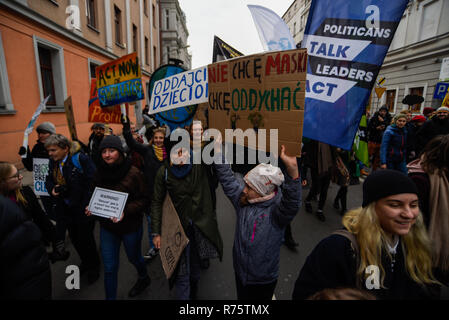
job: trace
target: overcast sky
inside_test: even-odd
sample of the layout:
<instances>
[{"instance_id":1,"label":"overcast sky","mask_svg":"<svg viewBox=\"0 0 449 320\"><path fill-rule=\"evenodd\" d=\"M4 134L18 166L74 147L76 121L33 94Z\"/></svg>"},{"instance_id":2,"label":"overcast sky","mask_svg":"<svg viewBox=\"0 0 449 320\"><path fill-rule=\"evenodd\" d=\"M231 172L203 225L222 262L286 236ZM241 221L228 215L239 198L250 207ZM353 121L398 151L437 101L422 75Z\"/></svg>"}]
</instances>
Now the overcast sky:
<instances>
[{"instance_id":1,"label":"overcast sky","mask_svg":"<svg viewBox=\"0 0 449 320\"><path fill-rule=\"evenodd\" d=\"M247 6L248 4L264 6L274 11L281 17L293 2L293 0L179 0L180 5L186 16L189 35L188 40L189 50L192 55L192 69L194 69L212 63L213 40L214 34L239 51L246 55L262 52L263 48L261 43L250 12Z\"/></svg>"}]
</instances>

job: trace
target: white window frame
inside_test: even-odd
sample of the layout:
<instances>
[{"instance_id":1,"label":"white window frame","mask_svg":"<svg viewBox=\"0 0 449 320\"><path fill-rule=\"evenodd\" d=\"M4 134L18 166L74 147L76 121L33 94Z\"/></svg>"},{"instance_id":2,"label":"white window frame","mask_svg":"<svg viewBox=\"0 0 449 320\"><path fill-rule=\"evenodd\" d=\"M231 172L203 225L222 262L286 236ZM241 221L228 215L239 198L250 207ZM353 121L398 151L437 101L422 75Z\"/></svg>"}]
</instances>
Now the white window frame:
<instances>
[{"instance_id":1,"label":"white window frame","mask_svg":"<svg viewBox=\"0 0 449 320\"><path fill-rule=\"evenodd\" d=\"M386 90L382 96L380 101L381 105L381 106L387 103L386 102L387 91L395 90L396 92L395 96L394 107L392 113L395 114L397 109L397 102L399 94L399 86L389 86L391 87L386 87ZM379 108L380 110L380 107Z\"/></svg>"},{"instance_id":2,"label":"white window frame","mask_svg":"<svg viewBox=\"0 0 449 320\"><path fill-rule=\"evenodd\" d=\"M418 4L423 9L419 10L419 15L418 19L419 23L419 32L416 33L416 42L423 41L427 40L433 37L436 37L438 33L438 26L439 26L442 13L443 9L443 1L441 0L424 0L426 1L422 1ZM435 33L431 36L425 39L421 40L420 41L422 31L423 21L424 16L423 15L424 7L434 2L439 2L439 8L437 11L441 14L434 18L436 23Z\"/></svg>"},{"instance_id":3,"label":"white window frame","mask_svg":"<svg viewBox=\"0 0 449 320\"><path fill-rule=\"evenodd\" d=\"M35 59L38 83L40 96L40 100L42 101L45 99L43 89L40 66L39 57L38 47L41 46L46 48L52 51L52 66L54 81L54 88L55 94L56 106L46 106L44 111L64 111L64 102L67 98L67 91L65 71L64 56L64 52L62 47L54 43L42 38L33 35L33 43L35 54ZM53 55L54 52L57 55Z\"/></svg>"},{"instance_id":4,"label":"white window frame","mask_svg":"<svg viewBox=\"0 0 449 320\"><path fill-rule=\"evenodd\" d=\"M93 79L91 72L91 67L90 69L91 64L93 64L97 66L99 66L103 64L103 63L97 60L91 59L93 58L88 58L88 68L89 80L89 84L90 84L92 77Z\"/></svg>"},{"instance_id":5,"label":"white window frame","mask_svg":"<svg viewBox=\"0 0 449 320\"><path fill-rule=\"evenodd\" d=\"M2 39L0 31L0 104L3 106L0 109L0 114L14 114L15 112L10 91L9 81L7 68Z\"/></svg>"},{"instance_id":6,"label":"white window frame","mask_svg":"<svg viewBox=\"0 0 449 320\"><path fill-rule=\"evenodd\" d=\"M405 87L404 94L404 99L409 93L410 95L410 89L412 88L423 87L423 96L424 100L421 104L420 114L421 113L423 112L424 106L426 102L426 98L428 83L426 82L423 83L409 84L408 83Z\"/></svg>"}]
</instances>

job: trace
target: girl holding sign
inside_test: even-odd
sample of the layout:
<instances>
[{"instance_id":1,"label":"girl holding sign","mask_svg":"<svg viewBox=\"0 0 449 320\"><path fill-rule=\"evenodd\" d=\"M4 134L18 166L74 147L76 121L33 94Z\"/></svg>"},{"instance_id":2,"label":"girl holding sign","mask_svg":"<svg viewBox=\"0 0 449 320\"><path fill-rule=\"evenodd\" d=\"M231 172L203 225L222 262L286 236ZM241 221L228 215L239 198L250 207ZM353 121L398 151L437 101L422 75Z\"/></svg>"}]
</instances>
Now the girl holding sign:
<instances>
[{"instance_id":1,"label":"girl holding sign","mask_svg":"<svg viewBox=\"0 0 449 320\"><path fill-rule=\"evenodd\" d=\"M99 148L101 156L94 181L95 187L128 193L126 205L120 219L99 217L100 225L100 231L101 253L103 258L105 291L107 300L115 300L117 292L120 246L123 242L128 259L138 272L138 280L129 292L129 297L134 297L140 294L150 285L150 281L144 260L141 253L141 244L143 232L142 222L143 212L148 206L148 193L143 174L131 164L130 158L126 157L122 143L119 137L110 135L105 137L102 141ZM86 215L92 214L86 207Z\"/></svg>"}]
</instances>

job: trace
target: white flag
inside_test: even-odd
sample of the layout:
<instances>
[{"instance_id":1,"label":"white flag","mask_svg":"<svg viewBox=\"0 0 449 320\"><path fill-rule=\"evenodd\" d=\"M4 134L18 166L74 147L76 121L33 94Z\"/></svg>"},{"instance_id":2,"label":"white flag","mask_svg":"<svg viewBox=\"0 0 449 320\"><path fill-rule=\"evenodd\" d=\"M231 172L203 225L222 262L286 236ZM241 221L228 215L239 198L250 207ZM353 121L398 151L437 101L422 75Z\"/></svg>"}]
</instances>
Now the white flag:
<instances>
[{"instance_id":1,"label":"white flag","mask_svg":"<svg viewBox=\"0 0 449 320\"><path fill-rule=\"evenodd\" d=\"M32 133L34 125L34 124L39 116L46 105L47 102L50 97L50 95L48 95L39 105L36 110L31 119L27 127L24 132L23 146L26 150L27 149L28 143L28 136ZM26 153L20 157L25 158L27 157Z\"/></svg>"},{"instance_id":2,"label":"white flag","mask_svg":"<svg viewBox=\"0 0 449 320\"><path fill-rule=\"evenodd\" d=\"M247 5L251 13L256 26L257 30L265 51L276 51L293 49L297 48L289 29L285 23L276 13L269 9L258 5Z\"/></svg>"}]
</instances>

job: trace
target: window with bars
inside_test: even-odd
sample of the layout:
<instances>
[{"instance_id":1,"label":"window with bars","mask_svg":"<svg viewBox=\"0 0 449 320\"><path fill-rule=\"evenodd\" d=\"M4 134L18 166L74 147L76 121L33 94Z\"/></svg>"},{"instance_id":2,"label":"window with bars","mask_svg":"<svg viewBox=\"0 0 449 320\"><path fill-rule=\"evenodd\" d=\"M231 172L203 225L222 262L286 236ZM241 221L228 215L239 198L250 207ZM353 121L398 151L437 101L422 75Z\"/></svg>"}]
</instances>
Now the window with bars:
<instances>
[{"instance_id":1,"label":"window with bars","mask_svg":"<svg viewBox=\"0 0 449 320\"><path fill-rule=\"evenodd\" d=\"M95 0L86 0L87 12L87 21L88 25L92 27L97 28L96 8L96 4Z\"/></svg>"},{"instance_id":2,"label":"window with bars","mask_svg":"<svg viewBox=\"0 0 449 320\"><path fill-rule=\"evenodd\" d=\"M114 15L115 33L115 39L116 43L121 45L122 43L121 21L121 10L116 6L114 6Z\"/></svg>"},{"instance_id":3,"label":"window with bars","mask_svg":"<svg viewBox=\"0 0 449 320\"><path fill-rule=\"evenodd\" d=\"M56 100L54 82L53 74L52 59L52 55L50 50L46 48L40 46L38 47L40 67L41 74L42 86L44 97L51 95L47 103L48 106L56 106Z\"/></svg>"}]
</instances>

